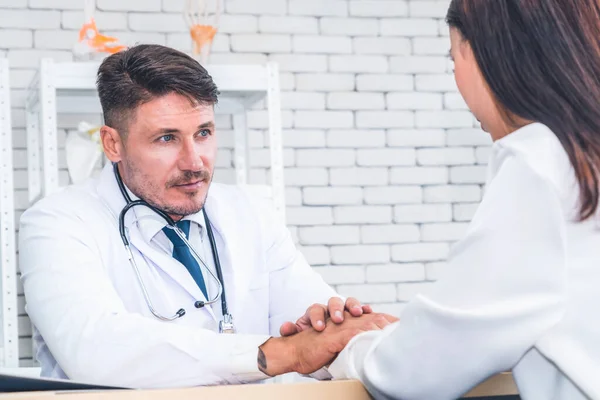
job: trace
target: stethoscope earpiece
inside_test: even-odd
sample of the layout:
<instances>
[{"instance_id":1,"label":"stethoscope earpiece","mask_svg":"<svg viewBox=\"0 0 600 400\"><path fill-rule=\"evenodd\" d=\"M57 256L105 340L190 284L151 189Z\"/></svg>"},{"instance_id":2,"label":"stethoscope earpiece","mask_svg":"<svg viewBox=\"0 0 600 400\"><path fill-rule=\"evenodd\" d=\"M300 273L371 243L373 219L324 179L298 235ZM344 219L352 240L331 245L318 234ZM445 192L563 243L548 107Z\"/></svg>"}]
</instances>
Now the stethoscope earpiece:
<instances>
[{"instance_id":1,"label":"stethoscope earpiece","mask_svg":"<svg viewBox=\"0 0 600 400\"><path fill-rule=\"evenodd\" d=\"M204 307L205 305L206 304L202 301L196 301L194 304L195 307L199 309Z\"/></svg>"}]
</instances>

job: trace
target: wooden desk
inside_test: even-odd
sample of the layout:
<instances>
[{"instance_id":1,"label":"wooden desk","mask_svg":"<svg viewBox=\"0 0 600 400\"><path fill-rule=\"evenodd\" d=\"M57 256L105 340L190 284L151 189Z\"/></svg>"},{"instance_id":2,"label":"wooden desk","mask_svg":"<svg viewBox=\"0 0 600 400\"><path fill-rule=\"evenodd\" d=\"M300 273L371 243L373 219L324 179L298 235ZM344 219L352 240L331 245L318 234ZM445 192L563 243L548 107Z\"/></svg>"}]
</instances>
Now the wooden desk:
<instances>
[{"instance_id":1,"label":"wooden desk","mask_svg":"<svg viewBox=\"0 0 600 400\"><path fill-rule=\"evenodd\" d=\"M77 391L53 392L39 392L0 394L0 400L105 400L109 399L126 400L165 400L169 399L186 400L224 400L233 399L266 400L282 399L291 400L328 400L333 399L356 400L370 400L371 398L361 383L357 381L331 381L323 382L288 384L237 385L178 389L144 390ZM484 396L495 396L512 395L518 393L511 374L501 374L481 384L468 393L464 398L470 398Z\"/></svg>"},{"instance_id":2,"label":"wooden desk","mask_svg":"<svg viewBox=\"0 0 600 400\"><path fill-rule=\"evenodd\" d=\"M518 389L513 379L512 373L503 373L489 379L476 387L463 397L467 398L493 396L505 396L518 395Z\"/></svg>"}]
</instances>

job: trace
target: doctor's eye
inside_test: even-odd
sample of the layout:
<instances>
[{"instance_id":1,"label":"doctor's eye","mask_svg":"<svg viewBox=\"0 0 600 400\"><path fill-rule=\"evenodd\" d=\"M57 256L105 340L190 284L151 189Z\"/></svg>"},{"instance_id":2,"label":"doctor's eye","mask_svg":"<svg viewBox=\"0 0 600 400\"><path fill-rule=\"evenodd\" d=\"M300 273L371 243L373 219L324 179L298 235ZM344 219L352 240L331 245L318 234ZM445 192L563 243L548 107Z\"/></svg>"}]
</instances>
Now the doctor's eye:
<instances>
[{"instance_id":1,"label":"doctor's eye","mask_svg":"<svg viewBox=\"0 0 600 400\"><path fill-rule=\"evenodd\" d=\"M199 131L200 136L205 137L209 136L211 135L211 131L208 129L201 129L203 130Z\"/></svg>"},{"instance_id":2,"label":"doctor's eye","mask_svg":"<svg viewBox=\"0 0 600 400\"><path fill-rule=\"evenodd\" d=\"M158 140L161 142L169 142L173 140L174 139L174 135L168 134L169 135L164 135L159 138Z\"/></svg>"}]
</instances>

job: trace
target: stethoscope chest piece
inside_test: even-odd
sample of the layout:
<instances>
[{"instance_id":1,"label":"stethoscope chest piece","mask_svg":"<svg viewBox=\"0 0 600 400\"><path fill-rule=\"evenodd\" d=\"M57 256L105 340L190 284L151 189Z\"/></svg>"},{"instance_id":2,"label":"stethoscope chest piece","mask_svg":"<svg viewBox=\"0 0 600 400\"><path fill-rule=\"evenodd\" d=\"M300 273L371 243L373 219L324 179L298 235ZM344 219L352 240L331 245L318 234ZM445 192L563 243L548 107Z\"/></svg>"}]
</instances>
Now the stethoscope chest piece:
<instances>
[{"instance_id":1,"label":"stethoscope chest piece","mask_svg":"<svg viewBox=\"0 0 600 400\"><path fill-rule=\"evenodd\" d=\"M235 327L233 321L233 317L229 314L223 316L225 317L219 323L219 333L230 334L235 334L236 332Z\"/></svg>"}]
</instances>

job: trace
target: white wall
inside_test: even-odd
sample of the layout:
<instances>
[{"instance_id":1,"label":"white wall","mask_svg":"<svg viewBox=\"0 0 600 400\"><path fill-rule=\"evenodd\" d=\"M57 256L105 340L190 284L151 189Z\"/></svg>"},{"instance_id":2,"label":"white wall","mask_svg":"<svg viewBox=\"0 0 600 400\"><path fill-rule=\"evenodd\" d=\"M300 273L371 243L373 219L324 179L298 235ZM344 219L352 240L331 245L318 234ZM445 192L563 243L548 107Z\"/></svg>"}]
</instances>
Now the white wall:
<instances>
[{"instance_id":1,"label":"white wall","mask_svg":"<svg viewBox=\"0 0 600 400\"><path fill-rule=\"evenodd\" d=\"M344 295L351 295L373 304L376 309L398 315L407 301L434 280L444 267L450 244L460 238L481 197L490 138L480 130L457 93L448 56L449 40L444 18L449 1L394 0L226 0L226 11L213 47L212 63L262 63L270 59L280 63L282 88L288 219L293 235L311 264ZM17 217L26 206L27 193L24 106L27 87L42 56L68 61L83 17L81 0L0 0L0 55L10 59L12 87ZM129 43L162 43L188 52L191 42L181 15L183 0L97 0L98 28ZM248 116L252 134L253 178L259 181L267 181L266 112L258 107ZM232 139L230 118L218 119L222 135L218 179L231 181ZM66 116L59 118L61 143L66 129L74 129L81 116ZM23 336L29 336L30 328L20 300L20 327ZM22 340L21 358L31 359L30 340ZM100 120L99 115L84 117L91 122Z\"/></svg>"}]
</instances>

